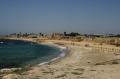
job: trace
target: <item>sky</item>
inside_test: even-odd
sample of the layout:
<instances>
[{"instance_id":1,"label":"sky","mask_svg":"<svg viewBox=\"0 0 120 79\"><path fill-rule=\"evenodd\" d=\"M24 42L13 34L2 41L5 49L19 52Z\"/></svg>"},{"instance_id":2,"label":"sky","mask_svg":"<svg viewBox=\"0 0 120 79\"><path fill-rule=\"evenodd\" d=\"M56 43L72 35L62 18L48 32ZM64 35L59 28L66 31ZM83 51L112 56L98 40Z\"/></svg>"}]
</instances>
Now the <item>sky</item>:
<instances>
[{"instance_id":1,"label":"sky","mask_svg":"<svg viewBox=\"0 0 120 79\"><path fill-rule=\"evenodd\" d=\"M90 33L105 34L116 34L120 33L120 0L0 0L0 34L6 34L18 32L17 33L21 32L24 33L28 33L32 32L37 33L41 32L46 33L57 32L61 32L61 33L65 31L68 32L72 32L87 33L92 34Z\"/></svg>"}]
</instances>

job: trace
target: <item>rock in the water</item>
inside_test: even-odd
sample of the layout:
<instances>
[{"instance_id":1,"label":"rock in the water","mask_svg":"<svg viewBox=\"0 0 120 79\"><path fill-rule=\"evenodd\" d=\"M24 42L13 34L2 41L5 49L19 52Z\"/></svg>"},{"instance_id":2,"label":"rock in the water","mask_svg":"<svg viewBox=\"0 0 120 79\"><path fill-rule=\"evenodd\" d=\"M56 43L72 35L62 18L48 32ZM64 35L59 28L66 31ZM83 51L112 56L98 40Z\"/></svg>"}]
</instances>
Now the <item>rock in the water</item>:
<instances>
[{"instance_id":1,"label":"rock in the water","mask_svg":"<svg viewBox=\"0 0 120 79\"><path fill-rule=\"evenodd\" d=\"M5 76L4 75L2 79L23 79L22 76L15 74L9 74Z\"/></svg>"},{"instance_id":2,"label":"rock in the water","mask_svg":"<svg viewBox=\"0 0 120 79\"><path fill-rule=\"evenodd\" d=\"M11 73L12 72L11 69L1 69L0 72L3 73Z\"/></svg>"},{"instance_id":3,"label":"rock in the water","mask_svg":"<svg viewBox=\"0 0 120 79\"><path fill-rule=\"evenodd\" d=\"M14 72L18 70L21 70L21 68L12 68L6 69L8 68L4 69L1 69L0 72L3 73L10 73Z\"/></svg>"}]
</instances>

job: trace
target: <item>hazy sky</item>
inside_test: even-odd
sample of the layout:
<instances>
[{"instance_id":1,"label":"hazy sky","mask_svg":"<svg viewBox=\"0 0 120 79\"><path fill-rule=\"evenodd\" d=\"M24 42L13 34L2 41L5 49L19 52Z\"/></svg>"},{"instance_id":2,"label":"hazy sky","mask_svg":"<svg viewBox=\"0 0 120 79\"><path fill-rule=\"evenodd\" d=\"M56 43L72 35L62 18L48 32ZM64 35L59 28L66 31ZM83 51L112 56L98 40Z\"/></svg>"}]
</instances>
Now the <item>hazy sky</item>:
<instances>
[{"instance_id":1,"label":"hazy sky","mask_svg":"<svg viewBox=\"0 0 120 79\"><path fill-rule=\"evenodd\" d=\"M17 32L42 32L46 33L53 32L63 32L65 31L70 32L89 33L120 33L120 0L0 0L0 34L5 34Z\"/></svg>"}]
</instances>

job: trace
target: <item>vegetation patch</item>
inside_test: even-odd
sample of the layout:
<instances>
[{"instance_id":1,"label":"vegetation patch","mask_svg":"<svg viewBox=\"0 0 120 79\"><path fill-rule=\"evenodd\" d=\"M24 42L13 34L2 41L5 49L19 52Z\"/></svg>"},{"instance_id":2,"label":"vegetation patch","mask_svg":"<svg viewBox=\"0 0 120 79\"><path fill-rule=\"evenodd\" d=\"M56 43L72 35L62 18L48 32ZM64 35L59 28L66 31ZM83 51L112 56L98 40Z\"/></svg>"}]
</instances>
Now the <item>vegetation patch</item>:
<instances>
[{"instance_id":1,"label":"vegetation patch","mask_svg":"<svg viewBox=\"0 0 120 79\"><path fill-rule=\"evenodd\" d=\"M76 72L71 72L72 74L77 75L82 75L84 73Z\"/></svg>"},{"instance_id":2,"label":"vegetation patch","mask_svg":"<svg viewBox=\"0 0 120 79\"><path fill-rule=\"evenodd\" d=\"M103 63L97 63L94 65L106 65Z\"/></svg>"},{"instance_id":3,"label":"vegetation patch","mask_svg":"<svg viewBox=\"0 0 120 79\"><path fill-rule=\"evenodd\" d=\"M81 68L77 68L73 70L83 71L86 69Z\"/></svg>"},{"instance_id":4,"label":"vegetation patch","mask_svg":"<svg viewBox=\"0 0 120 79\"><path fill-rule=\"evenodd\" d=\"M48 73L46 74L50 73L54 73L50 71L45 71L42 73Z\"/></svg>"},{"instance_id":5,"label":"vegetation patch","mask_svg":"<svg viewBox=\"0 0 120 79\"><path fill-rule=\"evenodd\" d=\"M97 71L95 70L89 70L92 71Z\"/></svg>"},{"instance_id":6,"label":"vegetation patch","mask_svg":"<svg viewBox=\"0 0 120 79\"><path fill-rule=\"evenodd\" d=\"M113 61L112 64L120 64L116 61Z\"/></svg>"},{"instance_id":7,"label":"vegetation patch","mask_svg":"<svg viewBox=\"0 0 120 79\"><path fill-rule=\"evenodd\" d=\"M37 77L33 78L31 79L40 79Z\"/></svg>"},{"instance_id":8,"label":"vegetation patch","mask_svg":"<svg viewBox=\"0 0 120 79\"><path fill-rule=\"evenodd\" d=\"M115 60L106 61L101 63L97 63L94 65L104 65L108 64L112 65L115 64L119 64L120 60L120 59L113 59Z\"/></svg>"},{"instance_id":9,"label":"vegetation patch","mask_svg":"<svg viewBox=\"0 0 120 79\"><path fill-rule=\"evenodd\" d=\"M54 78L59 78L67 76L65 75L67 74L62 74L57 76Z\"/></svg>"}]
</instances>

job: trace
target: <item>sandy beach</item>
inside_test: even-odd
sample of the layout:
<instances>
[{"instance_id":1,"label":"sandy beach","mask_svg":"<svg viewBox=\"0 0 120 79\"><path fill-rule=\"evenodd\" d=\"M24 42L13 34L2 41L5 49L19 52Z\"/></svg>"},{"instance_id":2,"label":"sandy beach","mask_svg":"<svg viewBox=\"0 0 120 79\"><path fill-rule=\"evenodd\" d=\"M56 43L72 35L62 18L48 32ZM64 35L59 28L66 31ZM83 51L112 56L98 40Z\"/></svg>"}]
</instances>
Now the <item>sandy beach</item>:
<instances>
[{"instance_id":1,"label":"sandy beach","mask_svg":"<svg viewBox=\"0 0 120 79\"><path fill-rule=\"evenodd\" d=\"M70 41L63 41L53 40L49 40L45 42L52 42L56 44L56 43L60 45L64 45L66 47L70 49L70 53L69 51L66 56L63 58L51 63L43 65L38 65L31 67L31 69L25 72L19 74L11 73L13 74L8 74L3 77L3 79L119 79L120 77L120 58L120 53L119 51L115 52L112 52L104 51L99 48L95 48L96 45L92 43L88 43L90 44L89 45L85 45L88 44L87 42L74 43ZM111 47L106 45L103 45L103 47ZM113 49L117 47L111 46Z\"/></svg>"}]
</instances>

